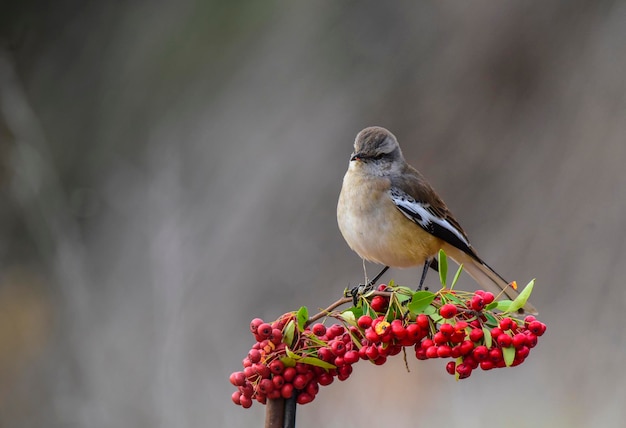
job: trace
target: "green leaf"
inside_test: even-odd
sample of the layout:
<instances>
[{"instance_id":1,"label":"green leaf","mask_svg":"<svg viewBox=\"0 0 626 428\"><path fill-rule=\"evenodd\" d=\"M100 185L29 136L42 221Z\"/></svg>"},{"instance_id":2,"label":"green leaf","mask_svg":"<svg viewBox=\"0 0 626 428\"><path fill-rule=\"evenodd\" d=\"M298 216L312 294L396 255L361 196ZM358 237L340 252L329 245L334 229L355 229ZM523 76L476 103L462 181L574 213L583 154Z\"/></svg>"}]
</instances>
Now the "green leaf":
<instances>
[{"instance_id":1,"label":"green leaf","mask_svg":"<svg viewBox=\"0 0 626 428\"><path fill-rule=\"evenodd\" d=\"M344 320L347 323L353 326L357 326L356 318L354 312L349 309L344 311L340 314L340 318Z\"/></svg>"},{"instance_id":2,"label":"green leaf","mask_svg":"<svg viewBox=\"0 0 626 428\"><path fill-rule=\"evenodd\" d=\"M450 287L451 289L454 287L458 280L463 270L463 264L460 264L454 277L452 283Z\"/></svg>"},{"instance_id":3,"label":"green leaf","mask_svg":"<svg viewBox=\"0 0 626 428\"><path fill-rule=\"evenodd\" d=\"M515 347L511 346L512 347L506 347L502 348L503 357L506 365L508 367L510 367L514 360L515 356Z\"/></svg>"},{"instance_id":4,"label":"green leaf","mask_svg":"<svg viewBox=\"0 0 626 428\"><path fill-rule=\"evenodd\" d=\"M300 360L302 357L300 355L296 354L287 347L285 347L286 355L288 357L294 360Z\"/></svg>"},{"instance_id":5,"label":"green leaf","mask_svg":"<svg viewBox=\"0 0 626 428\"><path fill-rule=\"evenodd\" d=\"M534 287L535 279L534 279L529 282L514 300L506 312L512 313L517 311L522 308L526 303Z\"/></svg>"},{"instance_id":6,"label":"green leaf","mask_svg":"<svg viewBox=\"0 0 626 428\"><path fill-rule=\"evenodd\" d=\"M497 301L493 301L484 308L485 311L490 311L496 308L497 307L499 302Z\"/></svg>"},{"instance_id":7,"label":"green leaf","mask_svg":"<svg viewBox=\"0 0 626 428\"><path fill-rule=\"evenodd\" d=\"M304 328L308 320L308 310L306 306L302 306L297 312L296 317L298 324L298 329L300 332L304 331Z\"/></svg>"},{"instance_id":8,"label":"green leaf","mask_svg":"<svg viewBox=\"0 0 626 428\"><path fill-rule=\"evenodd\" d=\"M298 362L327 369L332 369L336 368L336 366L320 359L315 357L302 357Z\"/></svg>"},{"instance_id":9,"label":"green leaf","mask_svg":"<svg viewBox=\"0 0 626 428\"><path fill-rule=\"evenodd\" d=\"M429 317L434 321L432 322L436 323L440 322L443 318L440 314L435 311L434 313L430 314L429 313Z\"/></svg>"},{"instance_id":10,"label":"green leaf","mask_svg":"<svg viewBox=\"0 0 626 428\"><path fill-rule=\"evenodd\" d=\"M352 313L356 319L363 315L363 308L361 307L351 307L342 312L345 312L343 313L350 311L348 312L352 312Z\"/></svg>"},{"instance_id":11,"label":"green leaf","mask_svg":"<svg viewBox=\"0 0 626 428\"><path fill-rule=\"evenodd\" d=\"M424 309L422 313L429 316L434 314L437 313L437 309L434 306L430 305Z\"/></svg>"},{"instance_id":12,"label":"green leaf","mask_svg":"<svg viewBox=\"0 0 626 428\"><path fill-rule=\"evenodd\" d=\"M484 336L484 343L487 348L491 348L492 346L492 336L490 330L485 327L482 327L483 332Z\"/></svg>"},{"instance_id":13,"label":"green leaf","mask_svg":"<svg viewBox=\"0 0 626 428\"><path fill-rule=\"evenodd\" d=\"M441 284L445 287L446 286L447 268L447 258L445 253L443 250L439 250L439 265L438 267Z\"/></svg>"},{"instance_id":14,"label":"green leaf","mask_svg":"<svg viewBox=\"0 0 626 428\"><path fill-rule=\"evenodd\" d=\"M282 341L288 346L290 346L293 344L295 329L295 324L294 320L290 320L287 325L286 325L283 333L283 337Z\"/></svg>"},{"instance_id":15,"label":"green leaf","mask_svg":"<svg viewBox=\"0 0 626 428\"><path fill-rule=\"evenodd\" d=\"M432 302L435 298L435 294L429 291L418 291L413 294L411 301L408 305L408 310L415 314L424 313L424 311Z\"/></svg>"},{"instance_id":16,"label":"green leaf","mask_svg":"<svg viewBox=\"0 0 626 428\"><path fill-rule=\"evenodd\" d=\"M403 286L398 286L396 290L396 291L395 295L399 303L403 303L411 299L414 293L410 288Z\"/></svg>"},{"instance_id":17,"label":"green leaf","mask_svg":"<svg viewBox=\"0 0 626 428\"><path fill-rule=\"evenodd\" d=\"M505 300L507 299L503 300L497 301L496 309L497 309L503 312L507 312L513 302L510 300Z\"/></svg>"},{"instance_id":18,"label":"green leaf","mask_svg":"<svg viewBox=\"0 0 626 428\"><path fill-rule=\"evenodd\" d=\"M387 286L388 284L388 287L394 287L395 285L395 283L393 279L392 279L388 282Z\"/></svg>"},{"instance_id":19,"label":"green leaf","mask_svg":"<svg viewBox=\"0 0 626 428\"><path fill-rule=\"evenodd\" d=\"M460 357L456 359L455 364L455 380L458 381L460 380L460 376L456 369L462 362L463 364L463 358Z\"/></svg>"},{"instance_id":20,"label":"green leaf","mask_svg":"<svg viewBox=\"0 0 626 428\"><path fill-rule=\"evenodd\" d=\"M292 358L285 356L284 356L280 358L280 360L285 366L286 367L294 367L296 364L296 360L295 360Z\"/></svg>"},{"instance_id":21,"label":"green leaf","mask_svg":"<svg viewBox=\"0 0 626 428\"><path fill-rule=\"evenodd\" d=\"M484 312L483 314L487 320L487 324L494 326L494 327L498 325L498 321L494 316L487 312Z\"/></svg>"},{"instance_id":22,"label":"green leaf","mask_svg":"<svg viewBox=\"0 0 626 428\"><path fill-rule=\"evenodd\" d=\"M453 294L449 293L443 293L441 294L445 294L445 299L448 301L452 301L462 306L464 305L464 301Z\"/></svg>"}]
</instances>

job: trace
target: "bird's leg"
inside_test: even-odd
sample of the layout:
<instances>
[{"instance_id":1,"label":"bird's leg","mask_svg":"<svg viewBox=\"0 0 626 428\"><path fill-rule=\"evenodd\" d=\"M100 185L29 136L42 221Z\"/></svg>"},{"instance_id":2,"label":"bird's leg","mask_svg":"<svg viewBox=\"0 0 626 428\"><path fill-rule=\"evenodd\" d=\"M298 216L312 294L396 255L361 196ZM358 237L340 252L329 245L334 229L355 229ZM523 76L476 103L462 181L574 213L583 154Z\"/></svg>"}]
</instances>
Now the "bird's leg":
<instances>
[{"instance_id":1,"label":"bird's leg","mask_svg":"<svg viewBox=\"0 0 626 428\"><path fill-rule=\"evenodd\" d=\"M437 272L438 272L438 260L435 258L433 258L430 263L430 268Z\"/></svg>"},{"instance_id":2,"label":"bird's leg","mask_svg":"<svg viewBox=\"0 0 626 428\"><path fill-rule=\"evenodd\" d=\"M389 266L385 266L371 281L367 282L367 276L366 279L367 284L360 284L352 288L349 293L353 300L354 307L358 302L358 296L363 294L371 290L375 284L389 268Z\"/></svg>"},{"instance_id":3,"label":"bird's leg","mask_svg":"<svg viewBox=\"0 0 626 428\"><path fill-rule=\"evenodd\" d=\"M429 260L427 259L424 264L423 269L417 291L419 291L422 289L428 270L432 265L432 260L434 260L435 259Z\"/></svg>"}]
</instances>

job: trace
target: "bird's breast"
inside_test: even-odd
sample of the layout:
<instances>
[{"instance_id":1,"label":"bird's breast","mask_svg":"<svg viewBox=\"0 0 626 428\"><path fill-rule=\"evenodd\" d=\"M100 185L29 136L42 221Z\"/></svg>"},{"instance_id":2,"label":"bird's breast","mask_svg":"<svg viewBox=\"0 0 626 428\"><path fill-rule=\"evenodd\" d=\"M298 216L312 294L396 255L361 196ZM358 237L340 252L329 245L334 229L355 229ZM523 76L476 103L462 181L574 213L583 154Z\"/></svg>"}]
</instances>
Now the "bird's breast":
<instances>
[{"instance_id":1,"label":"bird's breast","mask_svg":"<svg viewBox=\"0 0 626 428\"><path fill-rule=\"evenodd\" d=\"M398 267L408 267L423 264L425 260L436 254L441 244L439 240L405 217L393 203L387 193L390 185L389 180L383 177L364 177L349 170L344 179L337 209L337 217L340 230L349 246L364 259L384 265Z\"/></svg>"}]
</instances>

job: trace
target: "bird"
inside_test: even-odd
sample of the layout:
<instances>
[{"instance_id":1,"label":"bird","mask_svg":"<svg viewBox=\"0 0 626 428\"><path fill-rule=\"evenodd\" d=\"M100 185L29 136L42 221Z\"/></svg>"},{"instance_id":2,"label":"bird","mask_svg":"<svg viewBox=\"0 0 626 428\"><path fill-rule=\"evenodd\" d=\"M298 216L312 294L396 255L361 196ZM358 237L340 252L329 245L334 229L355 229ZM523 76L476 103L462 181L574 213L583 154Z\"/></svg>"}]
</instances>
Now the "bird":
<instances>
[{"instance_id":1,"label":"bird","mask_svg":"<svg viewBox=\"0 0 626 428\"><path fill-rule=\"evenodd\" d=\"M496 295L502 292L513 301L518 294L508 282L478 256L466 233L441 198L421 173L406 162L397 139L389 130L378 126L364 128L357 135L354 142L354 151L350 156L348 169L344 177L337 205L337 220L340 231L349 247L363 259L384 266L383 270L370 284L376 281L390 267L405 268L423 266L418 290L421 288L430 267L437 269L436 255L442 250L465 270L480 286ZM527 301L520 313L537 313L536 308Z\"/></svg>"}]
</instances>

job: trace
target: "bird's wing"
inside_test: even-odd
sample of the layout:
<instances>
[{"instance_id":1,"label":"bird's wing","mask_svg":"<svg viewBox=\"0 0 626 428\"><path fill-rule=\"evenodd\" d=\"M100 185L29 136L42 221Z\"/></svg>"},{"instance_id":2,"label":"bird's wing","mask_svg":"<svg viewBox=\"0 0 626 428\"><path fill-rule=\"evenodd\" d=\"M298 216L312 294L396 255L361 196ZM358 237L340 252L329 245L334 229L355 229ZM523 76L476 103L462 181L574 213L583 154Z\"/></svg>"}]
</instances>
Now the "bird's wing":
<instances>
[{"instance_id":1,"label":"bird's wing","mask_svg":"<svg viewBox=\"0 0 626 428\"><path fill-rule=\"evenodd\" d=\"M396 180L391 180L391 186L388 193L391 199L398 209L410 220L414 222L428 232L457 248L478 260L480 259L470 244L467 236L459 224L450 212L444 202L440 199L432 188L418 172L412 168Z\"/></svg>"}]
</instances>

